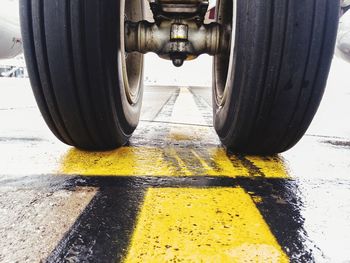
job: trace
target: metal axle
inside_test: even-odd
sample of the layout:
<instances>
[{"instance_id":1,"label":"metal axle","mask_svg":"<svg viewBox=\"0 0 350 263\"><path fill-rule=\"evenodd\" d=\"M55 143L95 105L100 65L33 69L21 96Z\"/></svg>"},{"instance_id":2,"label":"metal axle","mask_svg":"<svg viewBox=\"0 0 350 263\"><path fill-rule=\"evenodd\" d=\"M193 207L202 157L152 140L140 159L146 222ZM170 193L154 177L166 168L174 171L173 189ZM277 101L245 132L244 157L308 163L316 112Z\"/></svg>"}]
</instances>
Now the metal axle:
<instances>
[{"instance_id":1,"label":"metal axle","mask_svg":"<svg viewBox=\"0 0 350 263\"><path fill-rule=\"evenodd\" d=\"M159 25L156 23L151 23L146 21L134 22L127 21L125 25L125 46L126 52L139 52L144 54L149 52L153 52L166 59L171 59L176 67L181 66L184 60L190 60L195 58L202 54L216 55L224 48L221 41L224 34L222 27L218 23L204 24L198 26L194 21L163 21Z\"/></svg>"},{"instance_id":2,"label":"metal axle","mask_svg":"<svg viewBox=\"0 0 350 263\"><path fill-rule=\"evenodd\" d=\"M182 65L185 60L191 60L203 54L215 55L228 48L230 37L230 30L217 23L204 24L204 18L208 8L209 0L149 0L150 6L153 13L155 22L141 21L135 22L125 21L125 46L126 52L139 52L144 54L149 52L153 52L157 54L162 58L172 60L174 65L178 67Z\"/></svg>"},{"instance_id":3,"label":"metal axle","mask_svg":"<svg viewBox=\"0 0 350 263\"><path fill-rule=\"evenodd\" d=\"M172 60L175 66L181 66L184 60L190 60L195 58L202 54L214 55L219 53L222 47L221 40L224 33L222 27L217 23L205 24L199 25L192 20L188 21L184 20L179 20L175 21L165 20L159 24L155 23L151 23L146 21L134 22L127 21L125 24L125 42L126 52L139 52L144 54L150 52L154 52L163 58Z\"/></svg>"}]
</instances>

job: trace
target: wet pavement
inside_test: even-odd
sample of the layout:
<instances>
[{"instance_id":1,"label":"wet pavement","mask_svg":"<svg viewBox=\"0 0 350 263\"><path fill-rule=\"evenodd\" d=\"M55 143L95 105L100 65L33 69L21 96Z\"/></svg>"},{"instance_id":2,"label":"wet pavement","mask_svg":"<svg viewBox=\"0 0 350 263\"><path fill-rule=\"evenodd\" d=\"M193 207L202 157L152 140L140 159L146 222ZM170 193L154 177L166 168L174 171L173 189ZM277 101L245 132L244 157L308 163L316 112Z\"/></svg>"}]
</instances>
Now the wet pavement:
<instances>
[{"instance_id":1,"label":"wet pavement","mask_svg":"<svg viewBox=\"0 0 350 263\"><path fill-rule=\"evenodd\" d=\"M350 124L349 120L350 106L350 80L346 74L350 69L350 65L335 59L325 97L315 120L304 138L294 149L280 155L259 157L226 153L215 134L211 122L210 89L197 87L146 87L143 111L140 124L128 146L109 152L83 152L60 143L50 133L43 122L32 97L28 82L24 80L0 80L0 262L256 262L350 262Z\"/></svg>"}]
</instances>

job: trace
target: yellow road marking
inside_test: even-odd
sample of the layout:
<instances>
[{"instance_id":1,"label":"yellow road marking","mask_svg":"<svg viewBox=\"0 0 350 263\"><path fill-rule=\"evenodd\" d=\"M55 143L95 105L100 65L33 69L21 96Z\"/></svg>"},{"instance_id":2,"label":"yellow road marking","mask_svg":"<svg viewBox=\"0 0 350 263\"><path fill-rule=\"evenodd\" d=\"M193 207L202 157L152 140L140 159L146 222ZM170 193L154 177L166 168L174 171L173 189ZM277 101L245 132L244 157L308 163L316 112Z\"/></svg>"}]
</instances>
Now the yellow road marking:
<instances>
[{"instance_id":1,"label":"yellow road marking","mask_svg":"<svg viewBox=\"0 0 350 263\"><path fill-rule=\"evenodd\" d=\"M139 215L138 222L134 232L125 262L238 262L288 262L288 259L268 227L249 195L242 188L213 188L209 189L175 188L151 188L147 192L143 206Z\"/></svg>"},{"instance_id":2,"label":"yellow road marking","mask_svg":"<svg viewBox=\"0 0 350 263\"><path fill-rule=\"evenodd\" d=\"M168 175L172 175L177 172L164 159L164 152L158 148L148 147L123 147L116 150L107 152L87 152L76 149L71 149L61 162L60 172L67 174L94 175L101 175L140 176L150 175L155 176Z\"/></svg>"},{"instance_id":3,"label":"yellow road marking","mask_svg":"<svg viewBox=\"0 0 350 263\"><path fill-rule=\"evenodd\" d=\"M57 172L61 174L96 175L125 176L225 176L229 177L248 176L252 173L250 172L235 155L228 156L223 148L218 147L206 148L194 148L168 147L164 148L148 147L123 147L114 151L104 152L88 152L72 149L65 155ZM260 168L267 178L287 178L288 174L282 161L278 158L262 159L259 157L247 157L253 164Z\"/></svg>"},{"instance_id":4,"label":"yellow road marking","mask_svg":"<svg viewBox=\"0 0 350 263\"><path fill-rule=\"evenodd\" d=\"M75 149L71 149L61 161L61 166L58 172L65 174L94 175L134 176L204 176L208 175L213 176L228 176L232 177L241 176L248 176L249 172L238 159L231 161L226 155L225 151L221 148L199 149L168 147L170 148L142 147L124 147L114 151L106 152L86 152Z\"/></svg>"},{"instance_id":5,"label":"yellow road marking","mask_svg":"<svg viewBox=\"0 0 350 263\"><path fill-rule=\"evenodd\" d=\"M285 178L289 177L288 174L289 174L284 161L279 157L277 156L269 156L265 157L255 156L248 156L245 158L252 162L255 166L259 168L261 172L270 178Z\"/></svg>"},{"instance_id":6,"label":"yellow road marking","mask_svg":"<svg viewBox=\"0 0 350 263\"><path fill-rule=\"evenodd\" d=\"M192 174L192 172L188 169L185 161L179 156L182 156L178 154L175 149L172 148L171 150L170 148L168 152L172 154L174 156L174 160L173 164L175 164L176 162L178 169L178 174L182 174L186 176L191 176ZM186 158L185 160L187 160Z\"/></svg>"}]
</instances>

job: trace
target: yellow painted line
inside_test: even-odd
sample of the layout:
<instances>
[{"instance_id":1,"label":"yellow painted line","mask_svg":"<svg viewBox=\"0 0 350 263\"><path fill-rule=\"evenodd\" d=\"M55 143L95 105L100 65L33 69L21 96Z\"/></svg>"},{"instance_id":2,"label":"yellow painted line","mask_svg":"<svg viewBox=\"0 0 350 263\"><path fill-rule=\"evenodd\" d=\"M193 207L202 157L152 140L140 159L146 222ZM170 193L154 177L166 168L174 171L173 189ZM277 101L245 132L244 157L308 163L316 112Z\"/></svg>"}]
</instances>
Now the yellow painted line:
<instances>
[{"instance_id":1,"label":"yellow painted line","mask_svg":"<svg viewBox=\"0 0 350 263\"><path fill-rule=\"evenodd\" d=\"M153 176L170 175L176 174L175 167L169 166L169 162L165 161L164 151L157 148L147 147L123 147L116 150L107 152L91 152L81 151L77 149L71 149L63 159L62 159L59 173L69 174L90 175L109 175L132 176L137 176L135 175L144 176L149 175Z\"/></svg>"},{"instance_id":2,"label":"yellow painted line","mask_svg":"<svg viewBox=\"0 0 350 263\"><path fill-rule=\"evenodd\" d=\"M57 174L73 174L91 176L173 176L207 176L248 177L251 173L235 155L228 156L223 148L219 147L205 148L194 148L168 147L164 148L148 147L123 147L114 151L104 152L87 152L76 149L70 149L66 155L61 160ZM288 172L284 166L283 161L277 158L263 159L260 157L246 157L264 173L267 178L288 178Z\"/></svg>"},{"instance_id":3,"label":"yellow painted line","mask_svg":"<svg viewBox=\"0 0 350 263\"><path fill-rule=\"evenodd\" d=\"M266 157L254 156L247 156L246 159L247 159L253 163L257 168L259 168L262 173L266 175L266 177L273 178L288 178L289 176L289 172L285 164L284 160L277 156L270 157L270 156Z\"/></svg>"},{"instance_id":4,"label":"yellow painted line","mask_svg":"<svg viewBox=\"0 0 350 263\"><path fill-rule=\"evenodd\" d=\"M238 159L231 161L226 155L224 149L220 148L199 149L189 148L188 149L171 147L166 148L146 147L124 147L114 151L106 152L88 152L72 149L62 158L58 173L68 174L91 175L132 176L227 176L231 177L244 176L248 176L249 172Z\"/></svg>"},{"instance_id":5,"label":"yellow painted line","mask_svg":"<svg viewBox=\"0 0 350 263\"><path fill-rule=\"evenodd\" d=\"M189 159L182 158L180 153L179 155L176 150L172 148L170 148L168 152L172 154L170 155L173 155L174 159L172 160L176 161L172 163L174 164L172 165L177 166L177 174L181 174L185 176L191 176L192 174L192 172L188 169L188 165L185 163L187 162L182 159L188 160Z\"/></svg>"},{"instance_id":6,"label":"yellow painted line","mask_svg":"<svg viewBox=\"0 0 350 263\"><path fill-rule=\"evenodd\" d=\"M249 195L242 188L212 188L208 189L176 188L151 188L147 192L143 206L140 212L125 262L250 262L289 262L288 258L281 248Z\"/></svg>"}]
</instances>

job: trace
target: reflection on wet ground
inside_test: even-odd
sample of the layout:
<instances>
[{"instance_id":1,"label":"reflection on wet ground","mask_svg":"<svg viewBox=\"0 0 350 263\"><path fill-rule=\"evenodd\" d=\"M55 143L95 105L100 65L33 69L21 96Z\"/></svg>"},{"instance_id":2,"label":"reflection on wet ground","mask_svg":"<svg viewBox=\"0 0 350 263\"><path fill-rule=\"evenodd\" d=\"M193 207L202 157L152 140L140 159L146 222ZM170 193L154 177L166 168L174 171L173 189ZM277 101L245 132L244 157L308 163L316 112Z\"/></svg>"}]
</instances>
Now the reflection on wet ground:
<instances>
[{"instance_id":1,"label":"reflection on wet ground","mask_svg":"<svg viewBox=\"0 0 350 263\"><path fill-rule=\"evenodd\" d=\"M192 88L148 87L145 96L146 110L139 127L128 145L114 151L99 153L89 153L65 146L56 141L45 128L36 109L22 110L8 110L3 121L6 125L0 129L0 242L0 262L35 262L41 260L49 262L152 262L181 261L202 262L344 262L350 259L350 172L349 137L308 134L294 149L281 155L260 157L238 155L227 153L220 144L211 125L211 112L207 88ZM10 120L22 119L24 114L31 121L25 129L21 123L13 124ZM156 97L158 101L154 107L150 106Z\"/></svg>"}]
</instances>

